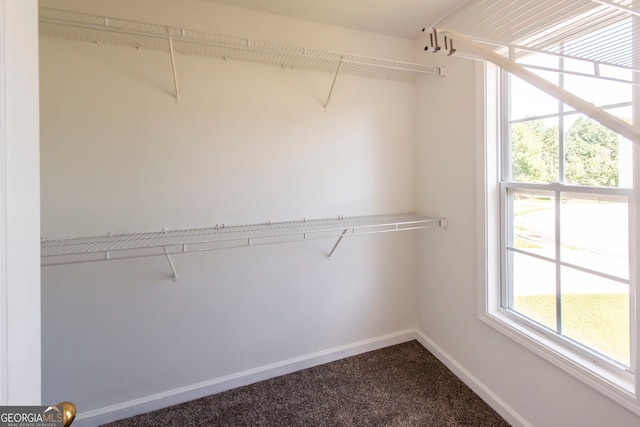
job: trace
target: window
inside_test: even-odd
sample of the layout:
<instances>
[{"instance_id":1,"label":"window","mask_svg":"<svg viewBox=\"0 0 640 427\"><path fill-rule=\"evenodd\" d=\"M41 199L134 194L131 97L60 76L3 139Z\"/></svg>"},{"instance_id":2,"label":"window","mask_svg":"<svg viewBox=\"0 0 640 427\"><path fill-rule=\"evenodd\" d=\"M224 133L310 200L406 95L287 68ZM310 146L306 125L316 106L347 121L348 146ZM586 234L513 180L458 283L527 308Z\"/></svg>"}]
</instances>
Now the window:
<instances>
[{"instance_id":1,"label":"window","mask_svg":"<svg viewBox=\"0 0 640 427\"><path fill-rule=\"evenodd\" d=\"M504 73L502 77L505 90L502 127L504 135L502 150L501 203L503 214L501 306L516 316L517 321L549 335L574 351L582 351L604 363L630 370L630 338L629 213L632 190L632 144L602 125L578 113L513 76ZM603 82L589 78L546 72L545 77L562 87L569 89L622 119L631 120L631 85L618 82ZM566 62L556 58L561 70ZM536 58L528 58L528 62L537 62Z\"/></svg>"},{"instance_id":2,"label":"window","mask_svg":"<svg viewBox=\"0 0 640 427\"><path fill-rule=\"evenodd\" d=\"M635 273L637 267L634 195L634 148L631 142L516 77L484 64L485 114L482 190L483 198L481 217L485 232L481 252L485 254L480 315L482 319L537 353L638 413L640 409L636 384L637 361L636 296ZM535 73L630 123L635 115L633 94L638 92L630 83L586 77L570 71L579 66L566 59L539 54L531 54L522 59L545 70ZM631 79L630 73L619 78ZM554 68L562 72L547 71Z\"/></svg>"}]
</instances>

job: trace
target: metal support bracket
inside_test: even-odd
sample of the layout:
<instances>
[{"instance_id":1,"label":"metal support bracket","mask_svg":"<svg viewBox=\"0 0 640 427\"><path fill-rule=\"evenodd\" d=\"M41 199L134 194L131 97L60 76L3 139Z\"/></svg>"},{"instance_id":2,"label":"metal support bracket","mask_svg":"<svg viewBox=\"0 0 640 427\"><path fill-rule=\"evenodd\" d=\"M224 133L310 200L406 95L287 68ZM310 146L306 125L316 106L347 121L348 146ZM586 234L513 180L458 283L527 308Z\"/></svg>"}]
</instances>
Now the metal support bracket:
<instances>
[{"instance_id":1,"label":"metal support bracket","mask_svg":"<svg viewBox=\"0 0 640 427\"><path fill-rule=\"evenodd\" d=\"M342 58L339 62L336 70L334 76L329 92L329 93L324 106L325 111L327 107L331 98L335 85L342 63Z\"/></svg>"},{"instance_id":2,"label":"metal support bracket","mask_svg":"<svg viewBox=\"0 0 640 427\"><path fill-rule=\"evenodd\" d=\"M344 229L340 236L339 235L338 239L329 253L327 257L329 259L331 259L331 257L338 246L348 231L348 229Z\"/></svg>"},{"instance_id":3,"label":"metal support bracket","mask_svg":"<svg viewBox=\"0 0 640 427\"><path fill-rule=\"evenodd\" d=\"M176 270L169 253L168 253L167 249L164 245L163 247L164 253L167 259L170 268L172 272L172 278L173 282L178 280L178 276Z\"/></svg>"},{"instance_id":4,"label":"metal support bracket","mask_svg":"<svg viewBox=\"0 0 640 427\"><path fill-rule=\"evenodd\" d=\"M178 84L176 66L175 61L175 57L173 45L173 41L170 28L166 28L166 32L167 30L169 49L173 75L175 92L176 100L179 101L180 99L179 88Z\"/></svg>"}]
</instances>

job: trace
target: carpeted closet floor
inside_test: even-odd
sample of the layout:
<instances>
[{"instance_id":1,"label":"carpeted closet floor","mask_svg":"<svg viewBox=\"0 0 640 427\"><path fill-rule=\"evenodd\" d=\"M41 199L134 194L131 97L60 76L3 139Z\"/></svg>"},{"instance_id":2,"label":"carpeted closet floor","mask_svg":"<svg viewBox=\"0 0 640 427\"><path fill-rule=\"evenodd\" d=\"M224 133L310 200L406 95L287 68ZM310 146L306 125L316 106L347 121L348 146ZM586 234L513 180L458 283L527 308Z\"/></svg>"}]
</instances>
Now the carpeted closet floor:
<instances>
[{"instance_id":1,"label":"carpeted closet floor","mask_svg":"<svg viewBox=\"0 0 640 427\"><path fill-rule=\"evenodd\" d=\"M505 427L509 425L440 362L416 341L411 341L246 386L160 410L111 423L109 427L172 426L354 426L460 426Z\"/></svg>"}]
</instances>

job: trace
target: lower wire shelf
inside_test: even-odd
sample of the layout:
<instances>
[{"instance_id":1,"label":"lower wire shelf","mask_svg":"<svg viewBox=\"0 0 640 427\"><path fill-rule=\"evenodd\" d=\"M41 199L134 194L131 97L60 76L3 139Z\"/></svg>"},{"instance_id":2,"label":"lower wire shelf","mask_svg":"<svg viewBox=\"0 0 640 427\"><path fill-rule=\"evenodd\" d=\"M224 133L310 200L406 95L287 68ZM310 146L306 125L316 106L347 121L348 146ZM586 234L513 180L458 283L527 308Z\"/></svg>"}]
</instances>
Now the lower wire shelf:
<instances>
[{"instance_id":1,"label":"lower wire shelf","mask_svg":"<svg viewBox=\"0 0 640 427\"><path fill-rule=\"evenodd\" d=\"M420 229L446 226L446 218L433 218L411 213L394 214L329 218L243 225L218 225L214 227L119 234L109 234L79 237L48 239L43 238L41 242L41 263L42 267L156 256L166 256L175 280L177 275L170 256L175 254L206 251L246 246L252 246L292 242L325 238L338 238L328 255L330 259L343 237L349 236Z\"/></svg>"}]
</instances>

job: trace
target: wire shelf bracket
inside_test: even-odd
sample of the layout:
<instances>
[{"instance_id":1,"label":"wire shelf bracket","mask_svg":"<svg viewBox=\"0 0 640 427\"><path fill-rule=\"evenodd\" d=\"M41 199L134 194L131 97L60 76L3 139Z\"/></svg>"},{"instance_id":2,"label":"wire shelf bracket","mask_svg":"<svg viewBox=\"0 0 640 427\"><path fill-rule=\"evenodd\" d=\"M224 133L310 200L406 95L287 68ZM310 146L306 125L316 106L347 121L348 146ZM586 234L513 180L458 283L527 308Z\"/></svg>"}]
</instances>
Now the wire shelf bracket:
<instances>
[{"instance_id":1,"label":"wire shelf bracket","mask_svg":"<svg viewBox=\"0 0 640 427\"><path fill-rule=\"evenodd\" d=\"M342 60L341 59L337 66L331 86L325 103L324 105L325 111L327 108L333 92L338 75L342 64Z\"/></svg>"},{"instance_id":2,"label":"wire shelf bracket","mask_svg":"<svg viewBox=\"0 0 640 427\"><path fill-rule=\"evenodd\" d=\"M177 282L178 278L177 272L176 270L171 257L167 250L166 246L163 246L163 250L165 254L167 260L172 273L172 280Z\"/></svg>"},{"instance_id":3,"label":"wire shelf bracket","mask_svg":"<svg viewBox=\"0 0 640 427\"><path fill-rule=\"evenodd\" d=\"M178 275L171 255L242 247L297 242L315 239L338 238L326 258L331 258L344 237L360 235L415 230L436 227L446 227L446 218L435 218L409 213L404 214L394 214L330 218L230 226L223 224L214 227L120 234L109 234L67 238L41 239L41 266L45 267L159 256L166 257L173 281L178 280Z\"/></svg>"},{"instance_id":4,"label":"wire shelf bracket","mask_svg":"<svg viewBox=\"0 0 640 427\"><path fill-rule=\"evenodd\" d=\"M327 256L328 259L331 259L331 257L342 240L347 233L348 231L348 229L344 229L340 236L339 235L338 239Z\"/></svg>"},{"instance_id":5,"label":"wire shelf bracket","mask_svg":"<svg viewBox=\"0 0 640 427\"><path fill-rule=\"evenodd\" d=\"M170 57L172 68L176 100L179 102L180 98L179 88L176 67L175 58L175 54L173 44L173 39L171 35L171 30L167 27L167 34L168 42Z\"/></svg>"}]
</instances>

